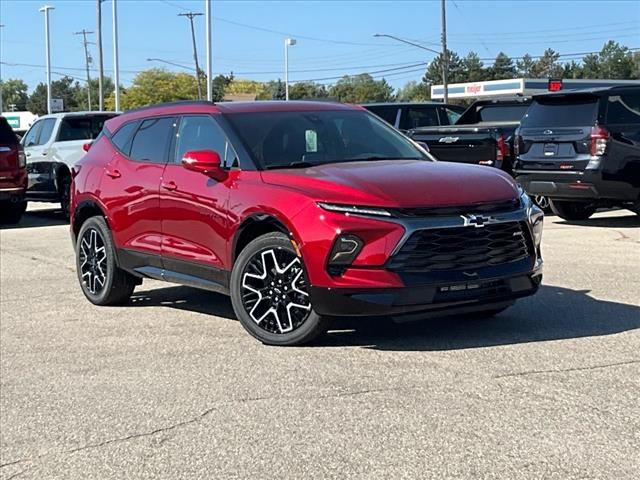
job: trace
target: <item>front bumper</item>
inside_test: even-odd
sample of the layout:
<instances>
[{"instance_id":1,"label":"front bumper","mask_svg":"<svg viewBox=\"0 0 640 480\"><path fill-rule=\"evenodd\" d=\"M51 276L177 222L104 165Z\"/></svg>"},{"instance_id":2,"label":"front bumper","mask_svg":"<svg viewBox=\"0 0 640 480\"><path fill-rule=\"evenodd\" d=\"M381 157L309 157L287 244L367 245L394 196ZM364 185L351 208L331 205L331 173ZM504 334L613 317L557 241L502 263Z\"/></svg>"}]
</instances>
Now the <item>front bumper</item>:
<instances>
[{"instance_id":1,"label":"front bumper","mask_svg":"<svg viewBox=\"0 0 640 480\"><path fill-rule=\"evenodd\" d=\"M622 201L622 202L633 201L640 195L640 188L627 181L621 181L621 179L608 179L603 172L594 170L576 171L547 171L515 170L515 175L517 181L526 192L531 195L562 199L582 201L599 200Z\"/></svg>"},{"instance_id":2,"label":"front bumper","mask_svg":"<svg viewBox=\"0 0 640 480\"><path fill-rule=\"evenodd\" d=\"M513 303L516 299L536 294L542 280L542 262L531 272L511 276L453 283L424 285L413 287L382 289L350 289L311 287L310 292L312 304L318 314L330 316L390 316L394 317L411 316L442 316L458 313L466 313L484 310L496 306L505 306Z\"/></svg>"}]
</instances>

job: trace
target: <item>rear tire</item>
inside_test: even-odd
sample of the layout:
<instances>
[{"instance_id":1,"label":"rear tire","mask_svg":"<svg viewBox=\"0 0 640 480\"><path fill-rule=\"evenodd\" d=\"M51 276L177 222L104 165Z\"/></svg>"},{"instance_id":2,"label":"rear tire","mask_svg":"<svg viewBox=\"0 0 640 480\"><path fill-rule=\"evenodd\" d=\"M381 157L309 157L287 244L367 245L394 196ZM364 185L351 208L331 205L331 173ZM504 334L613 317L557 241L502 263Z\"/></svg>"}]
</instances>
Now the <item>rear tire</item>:
<instances>
[{"instance_id":1,"label":"rear tire","mask_svg":"<svg viewBox=\"0 0 640 480\"><path fill-rule=\"evenodd\" d=\"M77 273L81 288L84 294L90 302L96 305L116 305L124 303L130 298L137 282L136 278L117 266L114 246L110 231L104 218L95 215L84 222L77 237L76 250L76 261Z\"/></svg>"},{"instance_id":2,"label":"rear tire","mask_svg":"<svg viewBox=\"0 0 640 480\"><path fill-rule=\"evenodd\" d=\"M302 258L298 257L287 235L275 231L259 237L248 244L242 251L235 262L232 272L230 286L232 304L237 317L247 332L264 344L282 346L291 346L309 343L327 330L328 320L315 312L312 307L308 292L308 284Z\"/></svg>"},{"instance_id":3,"label":"rear tire","mask_svg":"<svg viewBox=\"0 0 640 480\"><path fill-rule=\"evenodd\" d=\"M59 184L59 193L61 208L64 216L68 221L70 218L70 210L71 178L68 173L62 173L60 177Z\"/></svg>"},{"instance_id":4,"label":"rear tire","mask_svg":"<svg viewBox=\"0 0 640 480\"><path fill-rule=\"evenodd\" d=\"M558 216L569 221L574 221L585 220L591 217L596 210L596 206L591 203L576 202L568 201L550 200L550 205L553 212Z\"/></svg>"},{"instance_id":5,"label":"rear tire","mask_svg":"<svg viewBox=\"0 0 640 480\"><path fill-rule=\"evenodd\" d=\"M0 224L18 224L27 208L27 201L22 200L17 202L8 201L4 201L0 202Z\"/></svg>"}]
</instances>

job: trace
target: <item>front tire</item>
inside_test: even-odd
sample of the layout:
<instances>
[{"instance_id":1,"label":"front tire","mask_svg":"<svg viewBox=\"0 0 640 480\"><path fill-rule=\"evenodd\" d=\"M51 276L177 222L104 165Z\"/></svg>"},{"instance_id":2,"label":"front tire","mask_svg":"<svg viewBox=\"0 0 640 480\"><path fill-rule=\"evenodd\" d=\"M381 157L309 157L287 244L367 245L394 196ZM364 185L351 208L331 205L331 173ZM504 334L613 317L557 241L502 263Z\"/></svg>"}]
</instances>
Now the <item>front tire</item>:
<instances>
[{"instance_id":1,"label":"front tire","mask_svg":"<svg viewBox=\"0 0 640 480\"><path fill-rule=\"evenodd\" d=\"M277 232L263 235L254 240L245 247L237 258L232 271L230 287L232 304L236 315L247 332L262 342L269 345L287 346L302 345L310 342L327 331L327 320L313 311L308 292L308 284L302 258L298 257L289 238L283 233Z\"/></svg>"},{"instance_id":2,"label":"front tire","mask_svg":"<svg viewBox=\"0 0 640 480\"><path fill-rule=\"evenodd\" d=\"M129 299L136 285L136 278L117 266L114 246L110 231L104 218L96 216L90 218L83 224L77 237L76 250L76 261L77 273L81 288L84 294L90 302L96 305L116 305L124 303Z\"/></svg>"},{"instance_id":3,"label":"front tire","mask_svg":"<svg viewBox=\"0 0 640 480\"><path fill-rule=\"evenodd\" d=\"M0 223L5 224L15 224L19 223L27 207L27 201L22 200L17 202L5 201L0 202Z\"/></svg>"},{"instance_id":4,"label":"front tire","mask_svg":"<svg viewBox=\"0 0 640 480\"><path fill-rule=\"evenodd\" d=\"M558 216L569 221L574 221L585 220L591 217L596 210L596 205L589 203L566 201L550 200L550 205L553 212Z\"/></svg>"}]
</instances>

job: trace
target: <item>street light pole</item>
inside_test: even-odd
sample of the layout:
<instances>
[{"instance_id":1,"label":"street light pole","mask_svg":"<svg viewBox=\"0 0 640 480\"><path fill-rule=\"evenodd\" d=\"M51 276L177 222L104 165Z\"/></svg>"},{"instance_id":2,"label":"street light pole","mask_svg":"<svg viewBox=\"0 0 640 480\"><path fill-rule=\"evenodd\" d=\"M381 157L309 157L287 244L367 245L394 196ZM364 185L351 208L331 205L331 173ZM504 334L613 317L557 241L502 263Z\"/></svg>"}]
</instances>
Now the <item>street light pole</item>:
<instances>
[{"instance_id":1,"label":"street light pole","mask_svg":"<svg viewBox=\"0 0 640 480\"><path fill-rule=\"evenodd\" d=\"M120 110L120 101L119 78L119 67L118 44L117 15L117 0L112 0L112 25L113 47L114 76L114 101L115 99L114 107L114 111L119 112Z\"/></svg>"},{"instance_id":2,"label":"street light pole","mask_svg":"<svg viewBox=\"0 0 640 480\"><path fill-rule=\"evenodd\" d=\"M443 93L443 100L446 105L448 102L448 53L447 46L446 25L446 21L445 0L441 0L441 30L442 52L441 64L442 64Z\"/></svg>"},{"instance_id":3,"label":"street light pole","mask_svg":"<svg viewBox=\"0 0 640 480\"><path fill-rule=\"evenodd\" d=\"M101 4L103 0L97 0L97 26L96 30L97 34L97 46L98 66L99 72L98 79L98 83L99 111L104 111L104 96L103 87L104 67L102 43L102 25Z\"/></svg>"},{"instance_id":4,"label":"street light pole","mask_svg":"<svg viewBox=\"0 0 640 480\"><path fill-rule=\"evenodd\" d=\"M50 51L49 17L49 10L53 10L55 8L48 5L45 5L38 10L45 14L45 40L46 62L46 73L47 95L47 110L48 114L52 114L51 108L52 104L51 85Z\"/></svg>"},{"instance_id":5,"label":"street light pole","mask_svg":"<svg viewBox=\"0 0 640 480\"><path fill-rule=\"evenodd\" d=\"M289 46L293 46L297 43L295 39L287 38L284 43L285 67L285 101L289 101L289 82L288 75L289 71L288 56L288 50Z\"/></svg>"},{"instance_id":6,"label":"street light pole","mask_svg":"<svg viewBox=\"0 0 640 480\"><path fill-rule=\"evenodd\" d=\"M207 101L213 101L212 78L212 28L211 24L212 20L211 15L211 0L205 0L205 10L206 32L206 67L207 89Z\"/></svg>"}]
</instances>

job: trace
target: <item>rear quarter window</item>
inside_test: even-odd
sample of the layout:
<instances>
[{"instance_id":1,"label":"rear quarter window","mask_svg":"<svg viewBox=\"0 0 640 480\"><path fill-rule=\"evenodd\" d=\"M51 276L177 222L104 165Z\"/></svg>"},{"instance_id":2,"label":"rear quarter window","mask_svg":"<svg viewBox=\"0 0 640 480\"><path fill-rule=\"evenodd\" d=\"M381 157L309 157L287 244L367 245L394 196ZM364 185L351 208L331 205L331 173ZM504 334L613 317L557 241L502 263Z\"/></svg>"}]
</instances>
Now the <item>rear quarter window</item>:
<instances>
[{"instance_id":1,"label":"rear quarter window","mask_svg":"<svg viewBox=\"0 0 640 480\"><path fill-rule=\"evenodd\" d=\"M537 127L541 128L554 127L577 127L594 125L596 120L598 105L598 98L591 96L569 96L561 97L536 99L531 105L521 122L522 127Z\"/></svg>"},{"instance_id":2,"label":"rear quarter window","mask_svg":"<svg viewBox=\"0 0 640 480\"><path fill-rule=\"evenodd\" d=\"M111 141L117 149L125 155L129 156L131 147L131 143L134 133L139 125L139 121L132 121L121 126L111 137Z\"/></svg>"},{"instance_id":3,"label":"rear quarter window","mask_svg":"<svg viewBox=\"0 0 640 480\"><path fill-rule=\"evenodd\" d=\"M634 93L611 96L608 97L606 120L606 124L617 125L640 125L640 92Z\"/></svg>"},{"instance_id":4,"label":"rear quarter window","mask_svg":"<svg viewBox=\"0 0 640 480\"><path fill-rule=\"evenodd\" d=\"M5 145L12 145L18 143L18 139L16 135L10 126L8 122L5 117L0 117L0 144Z\"/></svg>"}]
</instances>

